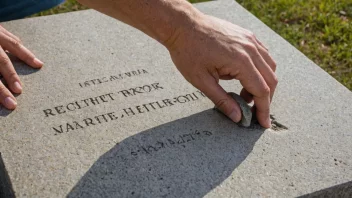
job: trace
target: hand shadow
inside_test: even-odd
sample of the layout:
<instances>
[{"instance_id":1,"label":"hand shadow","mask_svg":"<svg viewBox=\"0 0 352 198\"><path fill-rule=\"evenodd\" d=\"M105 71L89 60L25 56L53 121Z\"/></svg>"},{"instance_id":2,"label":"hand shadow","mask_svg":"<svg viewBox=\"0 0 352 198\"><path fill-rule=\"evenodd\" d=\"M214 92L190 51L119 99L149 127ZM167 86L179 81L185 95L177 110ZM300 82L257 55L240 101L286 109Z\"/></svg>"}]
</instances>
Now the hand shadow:
<instances>
[{"instance_id":1,"label":"hand shadow","mask_svg":"<svg viewBox=\"0 0 352 198\"><path fill-rule=\"evenodd\" d=\"M24 62L15 56L9 53L7 53L7 54L11 61L16 71L19 76L24 75L28 75L36 72L40 70L35 68L34 68L28 65Z\"/></svg>"},{"instance_id":2,"label":"hand shadow","mask_svg":"<svg viewBox=\"0 0 352 198\"><path fill-rule=\"evenodd\" d=\"M0 151L0 197L3 198L14 198L15 196L15 194L13 190L12 184L6 169Z\"/></svg>"},{"instance_id":3,"label":"hand shadow","mask_svg":"<svg viewBox=\"0 0 352 198\"><path fill-rule=\"evenodd\" d=\"M85 174L71 191L67 197L169 197L203 197L230 176L234 170L251 152L255 143L263 133L264 129L259 126L251 129L241 128L214 110L207 110L202 112L152 128L125 139L99 158Z\"/></svg>"},{"instance_id":4,"label":"hand shadow","mask_svg":"<svg viewBox=\"0 0 352 198\"><path fill-rule=\"evenodd\" d=\"M40 70L38 69L36 69L29 66L25 63L13 55L9 53L7 53L17 73L20 77L23 75L28 75L36 72ZM10 110L6 109L3 105L0 104L0 117L5 117L12 113L12 110ZM8 88L7 83L4 79L2 75L0 73L0 79L3 84ZM16 97L20 94L14 94L13 92L14 97Z\"/></svg>"}]
</instances>

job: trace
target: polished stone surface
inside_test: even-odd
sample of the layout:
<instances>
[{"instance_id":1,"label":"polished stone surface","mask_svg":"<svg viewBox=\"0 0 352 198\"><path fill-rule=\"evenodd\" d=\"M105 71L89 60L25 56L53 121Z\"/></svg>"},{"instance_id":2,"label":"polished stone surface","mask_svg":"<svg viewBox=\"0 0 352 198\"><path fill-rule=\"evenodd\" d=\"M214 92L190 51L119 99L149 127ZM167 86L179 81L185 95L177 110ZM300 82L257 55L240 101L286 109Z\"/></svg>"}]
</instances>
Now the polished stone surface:
<instances>
[{"instance_id":1,"label":"polished stone surface","mask_svg":"<svg viewBox=\"0 0 352 198\"><path fill-rule=\"evenodd\" d=\"M257 126L246 128L238 126L213 109L213 104L192 86L185 81L174 66L166 49L140 32L113 19L91 10L22 20L4 23L4 27L18 36L45 63L45 67L38 71L27 67L18 60L12 59L24 84L24 93L17 97L19 105L15 111L0 110L0 152L7 170L2 170L11 178L12 188L17 197L231 197L277 197L312 196L316 193L327 193L349 188L352 180L352 93L234 1L216 1L207 3L194 4L200 10L230 21L253 31L263 43L267 45L278 66L277 73L280 82L274 97L272 112L278 122L286 126L287 130L264 130ZM239 93L241 86L237 81L221 82L227 91ZM346 197L352 193L346 190Z\"/></svg>"}]
</instances>

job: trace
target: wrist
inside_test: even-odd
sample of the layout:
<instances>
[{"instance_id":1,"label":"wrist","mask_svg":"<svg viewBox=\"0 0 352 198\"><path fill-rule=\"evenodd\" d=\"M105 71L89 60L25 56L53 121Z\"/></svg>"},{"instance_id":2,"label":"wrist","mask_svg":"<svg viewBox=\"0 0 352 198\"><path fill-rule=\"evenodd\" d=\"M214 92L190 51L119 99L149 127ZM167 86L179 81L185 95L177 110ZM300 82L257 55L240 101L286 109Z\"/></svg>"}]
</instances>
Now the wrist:
<instances>
[{"instance_id":1,"label":"wrist","mask_svg":"<svg viewBox=\"0 0 352 198\"><path fill-rule=\"evenodd\" d=\"M171 19L166 27L162 27L158 35L157 40L167 48L169 49L176 47L177 43L185 37L186 32L192 31L197 25L200 20L204 14L192 6L189 2L183 0L177 3L173 7L173 12L169 15Z\"/></svg>"}]
</instances>

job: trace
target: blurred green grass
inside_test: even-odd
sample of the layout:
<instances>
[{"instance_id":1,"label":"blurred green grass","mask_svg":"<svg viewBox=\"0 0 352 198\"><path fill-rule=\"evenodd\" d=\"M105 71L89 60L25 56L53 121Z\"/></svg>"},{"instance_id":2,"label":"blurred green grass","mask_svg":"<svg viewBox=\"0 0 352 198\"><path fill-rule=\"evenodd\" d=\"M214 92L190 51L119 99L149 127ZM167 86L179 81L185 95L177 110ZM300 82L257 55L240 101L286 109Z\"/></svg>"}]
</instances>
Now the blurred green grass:
<instances>
[{"instance_id":1,"label":"blurred green grass","mask_svg":"<svg viewBox=\"0 0 352 198\"><path fill-rule=\"evenodd\" d=\"M260 0L236 0L243 6L293 45L345 86L352 90L352 0Z\"/></svg>"},{"instance_id":2,"label":"blurred green grass","mask_svg":"<svg viewBox=\"0 0 352 198\"><path fill-rule=\"evenodd\" d=\"M340 82L352 91L352 0L256 0L236 0L243 6L279 34ZM60 5L55 8L36 14L32 16L40 16L67 12L86 9L86 7L79 4L74 0L67 0L64 4ZM206 0L189 0L193 3L205 1Z\"/></svg>"}]
</instances>

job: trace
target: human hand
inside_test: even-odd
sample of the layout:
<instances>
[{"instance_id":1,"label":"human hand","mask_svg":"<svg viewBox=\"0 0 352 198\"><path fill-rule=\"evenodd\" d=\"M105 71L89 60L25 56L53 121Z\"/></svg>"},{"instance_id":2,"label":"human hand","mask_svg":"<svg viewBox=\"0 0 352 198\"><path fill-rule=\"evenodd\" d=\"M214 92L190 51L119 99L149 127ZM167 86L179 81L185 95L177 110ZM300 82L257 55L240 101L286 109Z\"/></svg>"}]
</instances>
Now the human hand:
<instances>
[{"instance_id":1,"label":"human hand","mask_svg":"<svg viewBox=\"0 0 352 198\"><path fill-rule=\"evenodd\" d=\"M208 15L200 14L193 22L191 26L182 26L165 42L165 46L169 49L170 54L175 65L185 78L189 82L204 93L222 112L235 122L241 121L241 111L239 105L226 92L219 84L219 79L225 80L238 79L243 87L240 95L249 103L254 100L254 104L256 108L256 115L259 122L264 128L270 128L271 124L269 115L270 111L270 104L278 81L275 74L276 64L269 54L265 46L249 31L231 23Z\"/></svg>"},{"instance_id":2,"label":"human hand","mask_svg":"<svg viewBox=\"0 0 352 198\"><path fill-rule=\"evenodd\" d=\"M0 81L0 103L6 108L12 110L16 108L17 104L16 99L10 91L10 89L13 93L20 94L22 91L22 84L10 60L5 51L5 50L16 56L30 66L34 68L40 68L44 65L40 60L35 57L33 53L29 51L26 47L23 46L19 38L9 32L4 28L0 24L0 73L4 78L4 79L8 85L9 89Z\"/></svg>"}]
</instances>

